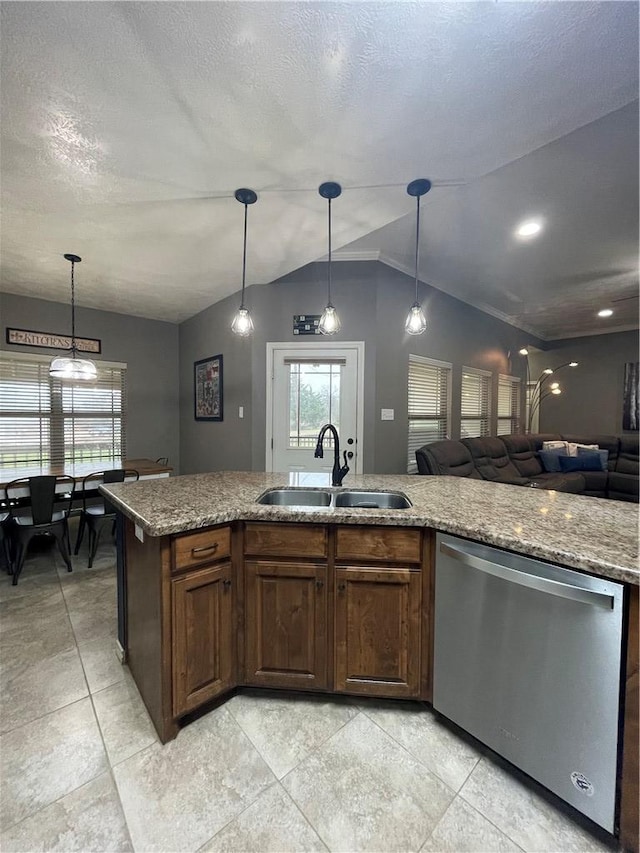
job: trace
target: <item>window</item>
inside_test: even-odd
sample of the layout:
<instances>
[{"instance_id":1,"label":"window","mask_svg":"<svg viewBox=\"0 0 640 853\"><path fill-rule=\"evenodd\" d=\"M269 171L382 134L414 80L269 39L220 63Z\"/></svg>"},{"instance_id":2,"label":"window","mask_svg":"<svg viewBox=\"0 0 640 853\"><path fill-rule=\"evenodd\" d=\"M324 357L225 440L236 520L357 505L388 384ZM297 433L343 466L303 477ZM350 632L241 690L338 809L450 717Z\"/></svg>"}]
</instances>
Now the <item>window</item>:
<instances>
[{"instance_id":1,"label":"window","mask_svg":"<svg viewBox=\"0 0 640 853\"><path fill-rule=\"evenodd\" d=\"M520 432L521 393L520 378L500 374L498 384L498 407L497 434L502 435Z\"/></svg>"},{"instance_id":2,"label":"window","mask_svg":"<svg viewBox=\"0 0 640 853\"><path fill-rule=\"evenodd\" d=\"M463 367L462 372L461 395L461 438L466 438L490 435L490 407L491 373L473 368Z\"/></svg>"},{"instance_id":3,"label":"window","mask_svg":"<svg viewBox=\"0 0 640 853\"><path fill-rule=\"evenodd\" d=\"M451 364L433 360L410 354L409 359L408 390L408 460L407 469L408 473L414 473L418 470L414 452L424 444L447 438L450 433L451 406L450 401L451 377Z\"/></svg>"},{"instance_id":4,"label":"window","mask_svg":"<svg viewBox=\"0 0 640 853\"><path fill-rule=\"evenodd\" d=\"M98 380L91 383L69 382L49 377L50 357L1 352L0 357L0 464L5 467L19 467L44 464L68 464L78 462L107 460L126 457L126 365L97 361Z\"/></svg>"}]
</instances>

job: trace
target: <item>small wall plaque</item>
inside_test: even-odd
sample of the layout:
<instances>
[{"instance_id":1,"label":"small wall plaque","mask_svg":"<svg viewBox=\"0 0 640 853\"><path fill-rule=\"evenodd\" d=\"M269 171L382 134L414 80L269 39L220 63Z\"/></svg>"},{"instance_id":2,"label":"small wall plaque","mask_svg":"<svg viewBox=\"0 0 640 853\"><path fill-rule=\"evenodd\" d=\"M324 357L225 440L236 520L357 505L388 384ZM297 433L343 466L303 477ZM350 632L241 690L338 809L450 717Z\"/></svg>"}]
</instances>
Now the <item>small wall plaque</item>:
<instances>
[{"instance_id":1,"label":"small wall plaque","mask_svg":"<svg viewBox=\"0 0 640 853\"><path fill-rule=\"evenodd\" d=\"M321 315L305 315L293 315L293 335L319 335L320 334L319 326Z\"/></svg>"},{"instance_id":2,"label":"small wall plaque","mask_svg":"<svg viewBox=\"0 0 640 853\"><path fill-rule=\"evenodd\" d=\"M72 341L71 336L22 329L6 328L6 340L7 344L66 350L71 348ZM101 341L97 339L89 339L76 337L75 342L78 351L101 354Z\"/></svg>"}]
</instances>

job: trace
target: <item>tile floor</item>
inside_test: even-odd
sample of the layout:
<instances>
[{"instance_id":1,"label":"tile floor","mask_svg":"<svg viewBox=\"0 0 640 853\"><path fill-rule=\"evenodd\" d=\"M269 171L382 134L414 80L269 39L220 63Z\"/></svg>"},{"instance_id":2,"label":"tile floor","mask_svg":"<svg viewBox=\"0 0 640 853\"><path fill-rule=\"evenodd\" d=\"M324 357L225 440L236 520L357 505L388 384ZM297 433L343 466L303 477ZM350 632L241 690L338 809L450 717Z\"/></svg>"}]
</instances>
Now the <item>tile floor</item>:
<instances>
[{"instance_id":1,"label":"tile floor","mask_svg":"<svg viewBox=\"0 0 640 853\"><path fill-rule=\"evenodd\" d=\"M175 741L161 747L132 679L115 655L116 616L114 550L107 540L92 570L86 569L86 551L74 559L74 572L68 575L58 555L50 549L29 556L18 586L13 588L7 575L0 575L0 763L1 773L0 848L7 851L272 851L590 851L615 849L607 835L588 831L585 821L571 819L563 806L508 769L469 738L463 737L421 705L242 692L180 732Z\"/></svg>"}]
</instances>

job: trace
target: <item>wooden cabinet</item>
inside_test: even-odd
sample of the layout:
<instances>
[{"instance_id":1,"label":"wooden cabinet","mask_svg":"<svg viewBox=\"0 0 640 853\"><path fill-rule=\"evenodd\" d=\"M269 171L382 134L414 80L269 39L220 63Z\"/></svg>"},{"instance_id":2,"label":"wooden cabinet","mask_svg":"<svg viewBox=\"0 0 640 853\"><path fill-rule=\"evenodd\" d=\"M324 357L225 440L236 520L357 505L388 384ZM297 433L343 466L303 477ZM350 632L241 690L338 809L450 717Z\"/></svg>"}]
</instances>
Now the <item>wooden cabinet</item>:
<instances>
[{"instance_id":1,"label":"wooden cabinet","mask_svg":"<svg viewBox=\"0 0 640 853\"><path fill-rule=\"evenodd\" d=\"M335 690L376 696L419 697L421 681L420 665L421 627L421 573L416 571L375 567L345 567L336 569L335 616Z\"/></svg>"},{"instance_id":2,"label":"wooden cabinet","mask_svg":"<svg viewBox=\"0 0 640 853\"><path fill-rule=\"evenodd\" d=\"M194 709L233 687L234 653L231 564L229 561L191 572L171 580L172 620L172 651L173 713L178 717Z\"/></svg>"},{"instance_id":3,"label":"wooden cabinet","mask_svg":"<svg viewBox=\"0 0 640 853\"><path fill-rule=\"evenodd\" d=\"M291 562L246 561L245 567L245 679L247 684L300 689L327 689L327 653L326 641L327 619L327 564Z\"/></svg>"}]
</instances>

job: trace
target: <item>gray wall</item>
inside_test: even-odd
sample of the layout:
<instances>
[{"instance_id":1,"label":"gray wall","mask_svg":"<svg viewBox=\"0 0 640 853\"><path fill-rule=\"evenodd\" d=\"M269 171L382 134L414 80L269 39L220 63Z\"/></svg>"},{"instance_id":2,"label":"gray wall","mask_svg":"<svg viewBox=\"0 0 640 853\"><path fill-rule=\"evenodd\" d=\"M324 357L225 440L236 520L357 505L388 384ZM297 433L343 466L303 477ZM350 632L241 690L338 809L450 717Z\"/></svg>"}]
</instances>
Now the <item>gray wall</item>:
<instances>
[{"instance_id":1,"label":"gray wall","mask_svg":"<svg viewBox=\"0 0 640 853\"><path fill-rule=\"evenodd\" d=\"M544 400L541 405L540 430L546 432L622 434L622 411L624 368L625 363L639 360L639 331L630 331L549 342L544 353L536 353L531 360L532 377L537 378L545 367L553 367L574 360L579 362L577 369L565 368L554 377L561 385L562 395Z\"/></svg>"},{"instance_id":2,"label":"gray wall","mask_svg":"<svg viewBox=\"0 0 640 853\"><path fill-rule=\"evenodd\" d=\"M426 334L415 338L404 334L404 320L414 297L414 283L409 277L378 262L339 262L333 267L333 300L339 311L343 329L333 341L365 341L364 408L364 472L397 473L406 472L407 410L407 373L409 352L454 363L454 388L453 411L459 408L459 389L462 364L494 371L494 410L496 405L497 376L499 372L523 376L524 363L517 355L510 363L509 353L516 353L526 338L520 331L423 284L421 290L430 325ZM240 300L238 294L214 305L180 326L181 456L183 473L213 470L264 470L265 458L266 388L266 342L271 341L300 341L292 332L293 314L321 313L326 301L326 263L311 264L271 284L248 288L246 300L254 318L255 332L251 339L238 339L229 331L230 323ZM195 422L193 416L193 361L222 352L224 358L224 422ZM394 408L396 420L380 422L380 408ZM459 436L459 420L454 419L452 435ZM238 405L244 406L245 420L238 419Z\"/></svg>"},{"instance_id":3,"label":"gray wall","mask_svg":"<svg viewBox=\"0 0 640 853\"><path fill-rule=\"evenodd\" d=\"M180 469L179 449L178 368L178 325L85 308L76 308L76 328L79 336L101 339L102 353L96 360L127 362L128 406L127 453L132 458L168 456L176 474ZM29 347L19 347L6 344L6 326L47 332L70 333L70 309L69 305L3 293L0 297L0 314L2 326L2 340L0 347L7 350L55 355L56 351Z\"/></svg>"}]
</instances>

